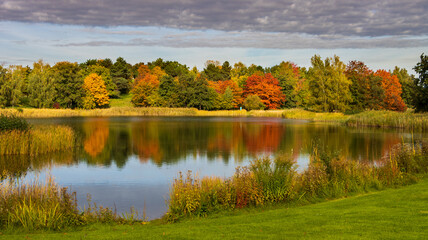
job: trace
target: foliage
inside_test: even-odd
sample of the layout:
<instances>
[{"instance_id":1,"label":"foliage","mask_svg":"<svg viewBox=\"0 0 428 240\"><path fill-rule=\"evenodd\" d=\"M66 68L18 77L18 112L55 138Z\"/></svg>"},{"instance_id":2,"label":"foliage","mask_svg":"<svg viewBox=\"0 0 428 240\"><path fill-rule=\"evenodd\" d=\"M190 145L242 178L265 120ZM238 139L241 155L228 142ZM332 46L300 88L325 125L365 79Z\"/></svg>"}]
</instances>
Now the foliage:
<instances>
[{"instance_id":1,"label":"foliage","mask_svg":"<svg viewBox=\"0 0 428 240\"><path fill-rule=\"evenodd\" d=\"M313 109L317 111L333 112L334 111L344 111L346 110L351 99L351 95L349 90L349 86L351 83L344 74L345 66L340 60L338 56L334 56L334 58L326 58L323 62L320 57L321 56L316 55L311 58L312 67L309 70L308 74L310 97L310 104Z\"/></svg>"},{"instance_id":2,"label":"foliage","mask_svg":"<svg viewBox=\"0 0 428 240\"><path fill-rule=\"evenodd\" d=\"M83 89L84 89L86 93L84 98L83 99L83 104L84 108L88 109L99 108L105 107L109 105L109 94L107 90L103 80L100 76L95 73L92 73L87 76L84 80Z\"/></svg>"},{"instance_id":3,"label":"foliage","mask_svg":"<svg viewBox=\"0 0 428 240\"><path fill-rule=\"evenodd\" d=\"M54 81L55 91L54 103L59 103L61 107L66 108L76 108L82 106L82 99L84 95L83 84L83 79L79 77L78 73L79 71L79 67L77 63L63 62L59 62L52 67L55 73Z\"/></svg>"},{"instance_id":4,"label":"foliage","mask_svg":"<svg viewBox=\"0 0 428 240\"><path fill-rule=\"evenodd\" d=\"M113 83L117 86L118 92L119 90L121 94L127 94L130 90L132 74L131 71L131 65L126 62L122 57L118 57L113 65L110 70Z\"/></svg>"},{"instance_id":5,"label":"foliage","mask_svg":"<svg viewBox=\"0 0 428 240\"><path fill-rule=\"evenodd\" d=\"M101 77L104 83L105 87L108 92L109 98L118 98L120 93L116 85L113 81L111 77L111 74L109 69L103 66L102 67L98 61L95 65L91 65L85 68L83 68L80 72L80 73L83 79L84 78L93 73L94 73Z\"/></svg>"},{"instance_id":6,"label":"foliage","mask_svg":"<svg viewBox=\"0 0 428 240\"><path fill-rule=\"evenodd\" d=\"M237 83L232 80L228 80L224 81L216 81L218 82L210 81L208 82L210 87L216 91L219 95L220 99L220 104L219 108L222 109L230 109L237 108L242 105L243 101L242 95L243 93L242 89L239 87ZM226 91L229 89L228 93L226 95Z\"/></svg>"},{"instance_id":7,"label":"foliage","mask_svg":"<svg viewBox=\"0 0 428 240\"><path fill-rule=\"evenodd\" d=\"M304 97L303 96L307 90L304 83L306 81L301 75L299 67L295 64L291 62L281 62L280 64L273 67L270 70L275 78L277 78L281 87L282 91L286 97L285 100L284 107L288 108L292 108L300 106L303 106L303 101Z\"/></svg>"},{"instance_id":8,"label":"foliage","mask_svg":"<svg viewBox=\"0 0 428 240\"><path fill-rule=\"evenodd\" d=\"M409 107L413 106L413 102L412 104L414 94L415 94L414 76L413 75L409 75L406 69L402 68L400 68L396 66L391 74L397 76L398 79L402 87L402 92L401 97L406 105Z\"/></svg>"},{"instance_id":9,"label":"foliage","mask_svg":"<svg viewBox=\"0 0 428 240\"><path fill-rule=\"evenodd\" d=\"M266 107L264 103L262 101L259 96L255 95L248 95L243 104L245 109L248 110L256 110L265 109Z\"/></svg>"},{"instance_id":10,"label":"foliage","mask_svg":"<svg viewBox=\"0 0 428 240\"><path fill-rule=\"evenodd\" d=\"M137 83L133 88L131 92L133 94L131 102L136 106L143 107L152 106L155 104L151 100L150 98L154 96L157 93L159 85L159 81L157 77L156 76L149 73L144 73L144 78L140 79L138 79ZM146 65L141 65L144 66Z\"/></svg>"},{"instance_id":11,"label":"foliage","mask_svg":"<svg viewBox=\"0 0 428 240\"><path fill-rule=\"evenodd\" d=\"M246 97L250 95L255 95L259 96L264 105L269 109L276 109L280 107L285 100L285 95L281 92L281 88L277 79L273 77L270 73L263 75L252 74L247 80L246 85L244 89L244 96Z\"/></svg>"},{"instance_id":12,"label":"foliage","mask_svg":"<svg viewBox=\"0 0 428 240\"><path fill-rule=\"evenodd\" d=\"M380 160L377 165L350 160L315 147L311 156L308 168L300 174L294 170L294 164L288 156L280 155L273 161L269 158L258 159L251 162L249 167L238 167L234 176L226 179L214 178L207 178L200 179L188 173L185 180L181 174L175 179L170 191L168 205L169 209L164 218L168 221L176 221L185 216L203 216L221 210L229 210L251 206L262 206L277 202L300 204L317 200L343 197L353 194L391 186L405 185L417 180L419 175L428 173L428 143L414 143L410 145L399 145L391 150L386 158Z\"/></svg>"},{"instance_id":13,"label":"foliage","mask_svg":"<svg viewBox=\"0 0 428 240\"><path fill-rule=\"evenodd\" d=\"M350 105L351 109L355 111L370 110L368 109L378 110L384 108L384 101L385 95L384 90L382 87L382 78L378 76L374 75L373 71L368 68L363 62L357 61L351 61L347 66L345 73L348 79L351 80L350 90L352 97L352 101Z\"/></svg>"},{"instance_id":14,"label":"foliage","mask_svg":"<svg viewBox=\"0 0 428 240\"><path fill-rule=\"evenodd\" d=\"M33 64L33 69L28 77L29 81L28 85L29 87L29 105L33 107L40 108L48 108L53 106L54 100L55 95L56 95L54 83L54 78L55 76L53 71L49 65L45 63L41 60Z\"/></svg>"},{"instance_id":15,"label":"foliage","mask_svg":"<svg viewBox=\"0 0 428 240\"><path fill-rule=\"evenodd\" d=\"M392 75L388 72L384 70L378 70L374 75L379 77L382 79L381 82L382 87L384 90L385 97L384 98L384 103L385 109L389 110L398 111L405 111L407 108L401 97L402 90L398 78L394 75Z\"/></svg>"},{"instance_id":16,"label":"foliage","mask_svg":"<svg viewBox=\"0 0 428 240\"><path fill-rule=\"evenodd\" d=\"M29 130L31 127L28 123L24 118L13 115L8 115L0 114L0 131L18 130L23 131Z\"/></svg>"},{"instance_id":17,"label":"foliage","mask_svg":"<svg viewBox=\"0 0 428 240\"><path fill-rule=\"evenodd\" d=\"M420 57L420 62L418 62L414 68L415 72L419 75L419 77L414 79L415 91L414 97L414 101L413 105L415 106L416 110L416 111L423 112L427 112L428 110L428 56L423 54Z\"/></svg>"}]
</instances>

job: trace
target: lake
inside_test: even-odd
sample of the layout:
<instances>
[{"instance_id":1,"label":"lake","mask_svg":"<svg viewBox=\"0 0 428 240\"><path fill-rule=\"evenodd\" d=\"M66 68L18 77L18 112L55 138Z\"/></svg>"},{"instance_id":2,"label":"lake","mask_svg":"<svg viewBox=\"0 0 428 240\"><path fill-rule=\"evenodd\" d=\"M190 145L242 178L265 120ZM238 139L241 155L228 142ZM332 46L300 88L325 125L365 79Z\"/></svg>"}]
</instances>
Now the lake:
<instances>
[{"instance_id":1,"label":"lake","mask_svg":"<svg viewBox=\"0 0 428 240\"><path fill-rule=\"evenodd\" d=\"M142 214L145 204L147 216L151 219L160 217L167 211L166 202L170 185L181 170L184 174L189 170L201 177L206 176L214 176L229 177L233 175L237 166L244 166L257 157L287 154L297 161L298 171L303 171L309 162L309 155L315 146L320 149L340 154L357 161L374 162L384 156L391 147L399 143L427 137L427 133L412 133L408 131L393 129L349 128L344 126L278 118L259 118L241 117L237 118L219 117L116 117L112 118L67 118L33 119L29 120L32 125L41 125L58 124L71 126L77 134L77 148L70 151L45 155L34 158L13 156L0 157L0 170L6 169L28 180L37 177L42 181L48 173L53 175L59 184L70 188L77 193L78 202L81 207L86 203L87 192L91 194L92 201L104 206L115 207L118 212L128 211L132 205Z\"/></svg>"}]
</instances>

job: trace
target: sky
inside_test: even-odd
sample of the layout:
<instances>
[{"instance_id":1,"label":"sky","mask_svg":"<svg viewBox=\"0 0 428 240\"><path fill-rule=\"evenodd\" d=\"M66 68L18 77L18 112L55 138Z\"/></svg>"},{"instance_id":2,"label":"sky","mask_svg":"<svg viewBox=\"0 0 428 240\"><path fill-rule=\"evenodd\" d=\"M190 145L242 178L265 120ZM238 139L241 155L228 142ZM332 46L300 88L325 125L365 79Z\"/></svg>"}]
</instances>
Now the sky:
<instances>
[{"instance_id":1,"label":"sky","mask_svg":"<svg viewBox=\"0 0 428 240\"><path fill-rule=\"evenodd\" d=\"M412 69L420 59L422 53L428 53L428 23L426 19L428 10L428 1L424 0L281 0L90 0L0 0L0 65L31 65L40 58L51 64L61 61L83 62L89 59L97 59L122 57L132 64L153 61L160 57L166 60L178 61L190 67L196 66L201 71L208 60L228 61L233 64L240 61L247 65L254 64L268 67L278 64L282 61L291 61L300 66L310 67L310 58L316 54L324 58L337 55L346 63L352 60L364 61L371 69L392 69L396 66L402 67L413 73Z\"/></svg>"}]
</instances>

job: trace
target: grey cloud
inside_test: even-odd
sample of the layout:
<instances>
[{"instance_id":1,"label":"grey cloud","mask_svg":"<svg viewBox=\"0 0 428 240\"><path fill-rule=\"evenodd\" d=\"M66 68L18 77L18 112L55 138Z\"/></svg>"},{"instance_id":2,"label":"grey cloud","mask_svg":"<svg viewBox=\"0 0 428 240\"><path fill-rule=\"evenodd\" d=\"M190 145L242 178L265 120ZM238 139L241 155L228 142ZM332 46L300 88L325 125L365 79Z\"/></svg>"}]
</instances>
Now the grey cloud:
<instances>
[{"instance_id":1,"label":"grey cloud","mask_svg":"<svg viewBox=\"0 0 428 240\"><path fill-rule=\"evenodd\" d=\"M314 48L323 49L346 48L393 48L416 47L423 47L428 45L428 37L394 36L369 38L365 37L349 37L338 35L317 35L277 33L249 32L219 32L216 34L210 34L199 31L192 31L179 34L159 35L151 35L150 38L135 38L123 41L101 41L73 42L58 44L54 46L67 47L80 47L123 46L156 46L180 48L205 47L220 48L234 47L235 48L259 48L282 49L297 49Z\"/></svg>"},{"instance_id":2,"label":"grey cloud","mask_svg":"<svg viewBox=\"0 0 428 240\"><path fill-rule=\"evenodd\" d=\"M258 0L254 1L244 0L150 0L55 0L0 0L0 21L42 22L60 24L84 25L93 26L158 26L185 29L212 29L224 31L248 31L298 33L316 35L321 34L351 36L363 36L426 35L428 31L428 21L426 21L426 13L428 9L428 1L424 0L332 0L328 1L310 0Z\"/></svg>"}]
</instances>

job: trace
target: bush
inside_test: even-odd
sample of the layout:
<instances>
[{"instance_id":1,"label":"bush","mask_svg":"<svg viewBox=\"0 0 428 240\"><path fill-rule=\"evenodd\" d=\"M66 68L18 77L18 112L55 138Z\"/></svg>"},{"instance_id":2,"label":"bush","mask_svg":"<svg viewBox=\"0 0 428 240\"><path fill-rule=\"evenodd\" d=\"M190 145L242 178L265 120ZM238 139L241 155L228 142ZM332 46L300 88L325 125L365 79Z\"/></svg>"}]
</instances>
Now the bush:
<instances>
[{"instance_id":1,"label":"bush","mask_svg":"<svg viewBox=\"0 0 428 240\"><path fill-rule=\"evenodd\" d=\"M255 95L248 95L246 99L245 99L243 104L245 109L249 111L252 110L261 110L266 108L266 107L261 100L259 96Z\"/></svg>"},{"instance_id":2,"label":"bush","mask_svg":"<svg viewBox=\"0 0 428 240\"><path fill-rule=\"evenodd\" d=\"M18 130L25 131L31 128L27 121L23 118L12 115L9 116L1 114L0 117L0 131Z\"/></svg>"}]
</instances>

